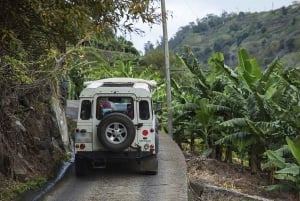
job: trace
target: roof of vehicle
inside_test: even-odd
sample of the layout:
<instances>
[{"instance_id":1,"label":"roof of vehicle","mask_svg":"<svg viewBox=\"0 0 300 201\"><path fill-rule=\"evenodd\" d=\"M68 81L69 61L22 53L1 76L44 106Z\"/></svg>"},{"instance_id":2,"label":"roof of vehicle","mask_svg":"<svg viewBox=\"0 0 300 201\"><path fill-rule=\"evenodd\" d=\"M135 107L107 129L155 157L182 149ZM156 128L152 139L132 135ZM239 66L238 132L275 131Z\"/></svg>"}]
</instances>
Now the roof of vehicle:
<instances>
[{"instance_id":1,"label":"roof of vehicle","mask_svg":"<svg viewBox=\"0 0 300 201\"><path fill-rule=\"evenodd\" d=\"M88 97L94 95L92 94L101 93L126 93L131 92L138 93L140 97L141 96L151 96L151 94L152 90L157 86L156 81L152 80L148 80L136 78L123 78L117 77L119 78L110 78L92 81L84 82L84 86L86 87L81 93L80 97Z\"/></svg>"},{"instance_id":2,"label":"roof of vehicle","mask_svg":"<svg viewBox=\"0 0 300 201\"><path fill-rule=\"evenodd\" d=\"M125 85L132 84L134 88L144 88L143 86L146 84L150 88L155 88L157 84L156 81L152 80L148 80L137 78L132 78L119 77L115 78L109 78L92 81L84 82L84 86L85 86L88 88L96 88L103 85L108 84Z\"/></svg>"}]
</instances>

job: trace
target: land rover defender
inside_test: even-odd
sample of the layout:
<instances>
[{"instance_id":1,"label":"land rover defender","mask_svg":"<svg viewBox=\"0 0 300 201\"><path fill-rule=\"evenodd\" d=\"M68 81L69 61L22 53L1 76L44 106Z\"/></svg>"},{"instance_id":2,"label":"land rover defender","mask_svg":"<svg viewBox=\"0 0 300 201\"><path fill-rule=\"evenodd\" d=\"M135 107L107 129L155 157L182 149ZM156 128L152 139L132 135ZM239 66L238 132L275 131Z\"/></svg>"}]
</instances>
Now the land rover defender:
<instances>
[{"instance_id":1,"label":"land rover defender","mask_svg":"<svg viewBox=\"0 0 300 201\"><path fill-rule=\"evenodd\" d=\"M78 113L77 128L74 137L75 163L75 172L78 176L86 174L88 169L91 167L105 166L108 161L117 159L135 160L139 166L141 171L150 174L156 174L158 169L158 162L157 158L158 148L158 122L153 108L152 93L156 86L156 82L152 80L148 80L133 78L109 78L84 83L85 87L80 95L80 104Z\"/></svg>"}]
</instances>

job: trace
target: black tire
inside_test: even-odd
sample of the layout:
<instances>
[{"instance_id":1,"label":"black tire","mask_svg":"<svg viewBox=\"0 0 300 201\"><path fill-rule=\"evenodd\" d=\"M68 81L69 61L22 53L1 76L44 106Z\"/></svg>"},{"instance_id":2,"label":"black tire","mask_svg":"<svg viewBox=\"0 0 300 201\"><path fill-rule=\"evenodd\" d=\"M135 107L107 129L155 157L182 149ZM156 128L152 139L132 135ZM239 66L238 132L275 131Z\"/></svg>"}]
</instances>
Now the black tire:
<instances>
[{"instance_id":1,"label":"black tire","mask_svg":"<svg viewBox=\"0 0 300 201\"><path fill-rule=\"evenodd\" d=\"M76 155L75 156L75 172L76 176L85 176L87 173L88 168L87 161L85 159L81 158Z\"/></svg>"},{"instance_id":2,"label":"black tire","mask_svg":"<svg viewBox=\"0 0 300 201\"><path fill-rule=\"evenodd\" d=\"M156 155L159 151L159 138L158 133L155 133L155 149Z\"/></svg>"},{"instance_id":3,"label":"black tire","mask_svg":"<svg viewBox=\"0 0 300 201\"><path fill-rule=\"evenodd\" d=\"M127 148L131 145L135 138L136 133L135 131L135 127L133 123L130 118L126 115L121 113L112 113L107 115L106 115L103 120L99 123L97 130L98 139L105 148L111 151L118 152L116 151L121 151Z\"/></svg>"}]
</instances>

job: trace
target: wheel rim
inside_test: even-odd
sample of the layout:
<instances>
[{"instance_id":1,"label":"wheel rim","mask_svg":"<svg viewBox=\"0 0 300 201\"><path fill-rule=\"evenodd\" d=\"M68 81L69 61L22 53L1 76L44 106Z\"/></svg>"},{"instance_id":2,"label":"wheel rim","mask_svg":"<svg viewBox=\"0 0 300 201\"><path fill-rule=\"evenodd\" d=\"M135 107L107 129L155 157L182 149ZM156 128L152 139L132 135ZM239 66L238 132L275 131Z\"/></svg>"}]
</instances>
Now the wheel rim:
<instances>
[{"instance_id":1,"label":"wheel rim","mask_svg":"<svg viewBox=\"0 0 300 201\"><path fill-rule=\"evenodd\" d=\"M115 144L119 144L123 143L126 140L127 136L127 130L125 126L121 123L117 122L115 122L108 125L105 131L105 136L109 143Z\"/></svg>"}]
</instances>

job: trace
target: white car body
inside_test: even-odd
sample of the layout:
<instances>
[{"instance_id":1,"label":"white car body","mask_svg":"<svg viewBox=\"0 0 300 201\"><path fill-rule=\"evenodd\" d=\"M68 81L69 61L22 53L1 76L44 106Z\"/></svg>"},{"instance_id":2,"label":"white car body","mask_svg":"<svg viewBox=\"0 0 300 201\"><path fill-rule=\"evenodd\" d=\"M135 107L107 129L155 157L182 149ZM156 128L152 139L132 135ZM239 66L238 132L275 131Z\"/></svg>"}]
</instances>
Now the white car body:
<instances>
[{"instance_id":1,"label":"white car body","mask_svg":"<svg viewBox=\"0 0 300 201\"><path fill-rule=\"evenodd\" d=\"M132 78L109 78L84 83L85 87L80 95L80 102L76 133L74 134L75 164L75 170L78 175L84 174L86 167L85 163L96 162L105 162L110 159L135 159L140 163L144 161L150 167L142 170L156 174L157 170L157 160L156 155L158 150L157 121L153 110L152 95L153 90L156 86L156 82L152 80L148 80Z\"/></svg>"}]
</instances>

